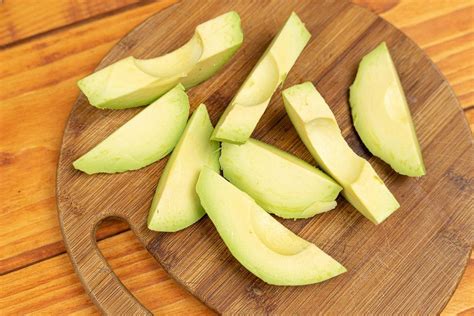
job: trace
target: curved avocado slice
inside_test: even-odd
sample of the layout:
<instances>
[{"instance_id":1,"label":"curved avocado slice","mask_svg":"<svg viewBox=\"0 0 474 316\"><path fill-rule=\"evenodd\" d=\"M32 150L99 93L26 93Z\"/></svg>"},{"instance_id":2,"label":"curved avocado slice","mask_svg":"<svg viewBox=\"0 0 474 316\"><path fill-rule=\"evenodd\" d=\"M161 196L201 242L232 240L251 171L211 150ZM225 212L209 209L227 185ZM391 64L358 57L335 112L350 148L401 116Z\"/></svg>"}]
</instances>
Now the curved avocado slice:
<instances>
[{"instance_id":1,"label":"curved avocado slice","mask_svg":"<svg viewBox=\"0 0 474 316\"><path fill-rule=\"evenodd\" d=\"M193 37L185 45L170 53L156 58L148 59L137 59L131 56L118 61L84 78L78 82L79 87L89 100L90 104L99 108L121 109L146 105L152 102L178 84L182 83L186 89L196 85L206 80L216 73L235 53L242 44L243 38L239 15L235 12L231 11L197 26Z\"/></svg>"},{"instance_id":2,"label":"curved avocado slice","mask_svg":"<svg viewBox=\"0 0 474 316\"><path fill-rule=\"evenodd\" d=\"M206 166L217 172L219 171L219 143L209 140L213 129L205 104L201 104L194 112L187 125L166 166L160 178L148 217L148 228L154 231L173 232L186 228L196 222L205 214L195 190L197 180L202 167Z\"/></svg>"},{"instance_id":3,"label":"curved avocado slice","mask_svg":"<svg viewBox=\"0 0 474 316\"><path fill-rule=\"evenodd\" d=\"M350 89L350 100L354 125L360 137L370 152L389 164L398 173L409 176L423 176L426 172L421 151L407 101L395 67L386 44L383 42L363 58L360 64L356 78Z\"/></svg>"},{"instance_id":4,"label":"curved avocado slice","mask_svg":"<svg viewBox=\"0 0 474 316\"><path fill-rule=\"evenodd\" d=\"M249 138L267 107L273 94L277 88L284 80L309 40L311 35L297 15L293 12L280 31L275 37L272 42L249 75L221 117L211 138L215 140L236 143L244 143Z\"/></svg>"},{"instance_id":5,"label":"curved avocado slice","mask_svg":"<svg viewBox=\"0 0 474 316\"><path fill-rule=\"evenodd\" d=\"M290 88L283 91L283 97L286 110L291 120L302 140L322 169L332 176L343 188L342 194L356 209L375 224L380 223L396 210L400 205L368 162L353 152L344 139L342 135L333 113L323 98L317 91L310 81Z\"/></svg>"},{"instance_id":6,"label":"curved avocado slice","mask_svg":"<svg viewBox=\"0 0 474 316\"><path fill-rule=\"evenodd\" d=\"M251 197L238 189L214 171L208 168L203 168L199 177L196 188L200 201L224 242L234 257L246 268L255 275L267 283L275 285L302 285L320 282L336 276L347 271L342 265L313 244L301 238L294 234L261 208Z\"/></svg>"},{"instance_id":7,"label":"curved avocado slice","mask_svg":"<svg viewBox=\"0 0 474 316\"><path fill-rule=\"evenodd\" d=\"M166 156L175 146L184 130L189 113L189 102L183 86L180 84L143 110L88 152L73 163L75 168L89 174L100 173L113 173L139 169L148 165Z\"/></svg>"},{"instance_id":8,"label":"curved avocado slice","mask_svg":"<svg viewBox=\"0 0 474 316\"><path fill-rule=\"evenodd\" d=\"M250 138L245 144L239 145L228 143L222 143L220 162L224 175L231 183L251 196L265 210L284 218L308 218L320 213L328 211L336 207L336 198L342 188L327 175L304 161L271 145Z\"/></svg>"}]
</instances>

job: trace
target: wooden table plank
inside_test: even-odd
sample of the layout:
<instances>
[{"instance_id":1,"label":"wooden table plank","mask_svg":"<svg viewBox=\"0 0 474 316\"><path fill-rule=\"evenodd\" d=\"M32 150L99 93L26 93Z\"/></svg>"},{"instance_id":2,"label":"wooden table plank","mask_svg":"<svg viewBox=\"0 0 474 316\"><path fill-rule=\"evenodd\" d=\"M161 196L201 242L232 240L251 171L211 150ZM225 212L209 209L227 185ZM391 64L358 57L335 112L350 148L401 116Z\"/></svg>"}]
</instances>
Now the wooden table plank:
<instances>
[{"instance_id":1,"label":"wooden table plank","mask_svg":"<svg viewBox=\"0 0 474 316\"><path fill-rule=\"evenodd\" d=\"M0 277L0 288L4 297L0 302L0 311L4 314L42 313L55 315L72 313L91 314L99 314L83 289L69 262L69 256L63 254ZM99 242L99 246L113 269L124 283L137 297L143 303L157 314L167 313L180 314L210 314L206 307L177 284L171 280L160 266L144 249L131 231L118 235Z\"/></svg>"},{"instance_id":2,"label":"wooden table plank","mask_svg":"<svg viewBox=\"0 0 474 316\"><path fill-rule=\"evenodd\" d=\"M5 289L4 297L0 302L0 310L7 314L23 314L27 313L62 314L70 313L91 314L99 314L85 293L74 272L66 254L62 254L31 266L0 277L0 289ZM99 246L112 268L119 278L144 305L156 314L195 315L212 313L205 306L188 293L175 282L171 280L158 263L143 248L132 232L129 231L99 242ZM466 269L465 277L461 282L458 289L445 310L445 315L455 314L473 307L472 300L468 300L474 293L474 256L471 256L470 262Z\"/></svg>"},{"instance_id":3,"label":"wooden table plank","mask_svg":"<svg viewBox=\"0 0 474 316\"><path fill-rule=\"evenodd\" d=\"M466 117L471 129L474 135L474 107L470 106L472 107L465 111L465 113Z\"/></svg>"},{"instance_id":4,"label":"wooden table plank","mask_svg":"<svg viewBox=\"0 0 474 316\"><path fill-rule=\"evenodd\" d=\"M63 12L77 1L59 1L37 14L44 23L40 26L28 26L30 11L19 11L0 21L0 41L4 39L3 31L6 24L15 24L18 38L9 37L7 48L0 51L0 61L9 60L0 64L0 176L0 190L3 202L0 206L0 274L17 270L2 277L0 286L12 289L11 277L40 273L53 280L56 274L47 266L41 266L59 258L67 263L58 226L55 202L55 170L62 131L71 107L78 93L75 81L90 72L116 41L147 17L171 4L173 0L133 5L126 10L116 10L122 5L128 5L135 0L106 1L111 7L96 6L90 1L79 1L79 6L86 5L94 9L80 7L81 14L72 19ZM357 0L400 28L420 45L435 62L454 88L463 106L472 131L474 131L474 20L474 1L418 1L414 0L394 1ZM472 259L461 285L445 311L459 311L474 307L472 287L473 280ZM123 224L111 223L100 237L102 238L127 230ZM89 306L82 311L91 311L90 303L81 292L76 305ZM130 247L136 240L124 232L121 247ZM0 8L0 15L4 18L7 5L18 4L19 0L8 0ZM78 286L76 278L70 278L63 286ZM158 292L146 292L150 296L160 298ZM169 303L179 310L181 303ZM17 7L8 10L16 10L29 1L25 1ZM57 273L65 269L66 264L61 265ZM60 31L47 32L60 26ZM42 297L38 288L35 296Z\"/></svg>"},{"instance_id":5,"label":"wooden table plank","mask_svg":"<svg viewBox=\"0 0 474 316\"><path fill-rule=\"evenodd\" d=\"M105 0L99 1L77 0L66 0L62 1L52 0L44 0L40 1L32 0L6 0L0 7L0 46L29 38L48 31L61 28L68 25L93 18L101 18L108 14L114 13L118 10L122 10L130 8L132 4L139 5L140 0Z\"/></svg>"},{"instance_id":6,"label":"wooden table plank","mask_svg":"<svg viewBox=\"0 0 474 316\"><path fill-rule=\"evenodd\" d=\"M467 315L474 315L474 306L473 302L474 292L474 253L471 253L471 258L462 278L453 296L446 307L443 312L444 315L450 315L459 314L464 311Z\"/></svg>"}]
</instances>

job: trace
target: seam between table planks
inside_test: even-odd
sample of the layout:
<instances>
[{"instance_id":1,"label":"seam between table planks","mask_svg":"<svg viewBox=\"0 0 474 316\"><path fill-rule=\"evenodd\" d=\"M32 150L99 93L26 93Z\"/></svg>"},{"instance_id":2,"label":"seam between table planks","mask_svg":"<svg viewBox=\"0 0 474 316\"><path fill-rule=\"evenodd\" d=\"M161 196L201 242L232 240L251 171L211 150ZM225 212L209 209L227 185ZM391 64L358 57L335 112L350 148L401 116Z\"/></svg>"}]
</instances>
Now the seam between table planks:
<instances>
[{"instance_id":1,"label":"seam between table planks","mask_svg":"<svg viewBox=\"0 0 474 316\"><path fill-rule=\"evenodd\" d=\"M20 265L13 268L4 270L0 269L0 276L3 276L31 266L61 255L62 255L68 252L65 248L63 240L55 242L36 249L31 251L33 252L36 250L53 245L57 245L55 246L64 250L59 251L52 255L43 257L38 259L39 260L32 261L26 264ZM111 238L123 233L125 233L131 230L130 228L126 228L128 229L118 230L101 238L96 238L97 242ZM8 263L9 261L13 261L17 256L5 259L0 262L0 268L2 263ZM25 253L18 255L21 256ZM29 253L30 251L26 252Z\"/></svg>"},{"instance_id":2,"label":"seam between table planks","mask_svg":"<svg viewBox=\"0 0 474 316\"><path fill-rule=\"evenodd\" d=\"M14 47L43 37L75 27L84 24L90 23L103 18L114 15L119 14L126 11L145 6L158 1L155 0L142 0L139 2L130 4L95 15L79 20L75 21L65 24L53 29L48 30L19 39L6 44L0 45L0 49L6 49ZM162 10L171 5L181 0L161 0L157 2L169 3L162 8Z\"/></svg>"},{"instance_id":3,"label":"seam between table planks","mask_svg":"<svg viewBox=\"0 0 474 316\"><path fill-rule=\"evenodd\" d=\"M132 232L126 232L98 243L99 248L118 276L137 297L155 312L189 314L204 313L209 310L195 298L189 295L187 291L170 278L155 259L143 248L140 242ZM75 273L67 255L63 254L38 264L36 268L32 267L20 270L4 277L15 285L8 290L4 300L0 300L0 311L5 310L13 314L35 312L52 314L67 314L77 312L92 314L98 313L98 309L93 305L89 297L85 294L82 286ZM21 281L31 274L33 279L32 284ZM56 278L50 278L49 273L44 271L53 269ZM30 293L38 291L38 297L33 297ZM134 270L128 270L128 266L135 266ZM18 305L10 304L15 301L19 301Z\"/></svg>"}]
</instances>

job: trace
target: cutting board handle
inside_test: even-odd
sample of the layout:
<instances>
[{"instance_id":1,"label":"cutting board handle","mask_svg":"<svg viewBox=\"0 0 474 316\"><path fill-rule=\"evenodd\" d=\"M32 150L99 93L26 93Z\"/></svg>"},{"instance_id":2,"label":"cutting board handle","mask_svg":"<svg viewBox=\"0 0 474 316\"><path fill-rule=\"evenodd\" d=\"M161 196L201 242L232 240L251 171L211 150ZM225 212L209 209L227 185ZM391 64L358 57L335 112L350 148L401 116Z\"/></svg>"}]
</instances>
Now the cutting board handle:
<instances>
[{"instance_id":1,"label":"cutting board handle","mask_svg":"<svg viewBox=\"0 0 474 316\"><path fill-rule=\"evenodd\" d=\"M87 292L96 305L100 307L103 313L109 315L152 315L128 290L117 277L101 253L97 245L96 236L96 228L107 216L101 218L90 214L82 214L82 216L78 216L73 220L66 221L62 228L65 244L77 274L80 278Z\"/></svg>"}]
</instances>

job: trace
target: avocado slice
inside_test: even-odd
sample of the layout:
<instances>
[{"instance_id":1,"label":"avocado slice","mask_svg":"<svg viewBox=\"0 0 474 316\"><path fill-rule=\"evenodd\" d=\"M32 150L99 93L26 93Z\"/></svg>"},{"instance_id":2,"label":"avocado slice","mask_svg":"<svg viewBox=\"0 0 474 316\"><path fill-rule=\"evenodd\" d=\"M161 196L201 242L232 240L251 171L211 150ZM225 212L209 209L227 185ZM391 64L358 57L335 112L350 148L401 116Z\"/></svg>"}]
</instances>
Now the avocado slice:
<instances>
[{"instance_id":1,"label":"avocado slice","mask_svg":"<svg viewBox=\"0 0 474 316\"><path fill-rule=\"evenodd\" d=\"M247 78L221 117L213 133L212 138L214 140L236 143L244 143L249 138L267 107L273 94L277 88L284 80L298 57L309 40L311 36L298 16L293 12L280 31L276 36Z\"/></svg>"},{"instance_id":2,"label":"avocado slice","mask_svg":"<svg viewBox=\"0 0 474 316\"><path fill-rule=\"evenodd\" d=\"M166 156L175 146L184 130L189 113L189 102L183 86L179 84L156 101L143 110L88 152L73 163L75 168L88 174L101 173L114 173L140 169Z\"/></svg>"},{"instance_id":3,"label":"avocado slice","mask_svg":"<svg viewBox=\"0 0 474 316\"><path fill-rule=\"evenodd\" d=\"M78 82L79 87L89 100L90 104L99 108L116 109L121 109L146 105L155 100L179 83L183 84L186 89L196 85L206 80L216 73L235 53L242 44L243 38L239 15L235 12L231 11L197 26L194 35L185 45L170 53L156 58L148 59L137 59L131 56L118 61L84 78Z\"/></svg>"},{"instance_id":4,"label":"avocado slice","mask_svg":"<svg viewBox=\"0 0 474 316\"><path fill-rule=\"evenodd\" d=\"M308 218L320 213L328 211L335 208L337 204L335 200L342 188L328 176L321 171L302 160L273 146L251 138L244 144L240 145L228 143L222 143L220 162L225 178L237 187L251 196L265 210L284 218Z\"/></svg>"},{"instance_id":5,"label":"avocado slice","mask_svg":"<svg viewBox=\"0 0 474 316\"><path fill-rule=\"evenodd\" d=\"M387 163L397 172L403 175L416 177L425 175L426 173L421 151L410 111L400 80L386 44L384 41L362 59L354 82L350 89L350 101L354 125L363 142L372 154L380 158Z\"/></svg>"},{"instance_id":6,"label":"avocado slice","mask_svg":"<svg viewBox=\"0 0 474 316\"><path fill-rule=\"evenodd\" d=\"M334 115L325 101L310 81L289 88L283 91L283 97L286 110L291 120L302 140L322 169L332 176L343 188L342 194L356 209L375 224L379 224L397 209L399 208L399 204L372 167L366 160L355 154L346 142L342 135Z\"/></svg>"},{"instance_id":7,"label":"avocado slice","mask_svg":"<svg viewBox=\"0 0 474 316\"><path fill-rule=\"evenodd\" d=\"M209 140L213 129L205 104L201 104L193 113L160 178L148 217L148 228L155 231L168 232L174 232L185 228L196 222L205 214L195 190L197 180L202 167L206 166L217 172L219 171L219 143Z\"/></svg>"},{"instance_id":8,"label":"avocado slice","mask_svg":"<svg viewBox=\"0 0 474 316\"><path fill-rule=\"evenodd\" d=\"M255 275L267 283L275 285L302 285L320 282L336 276L346 271L342 265L313 244L297 236L261 208L251 197L228 182L216 172L206 167L201 171L196 188L200 201L224 242L234 257L246 268Z\"/></svg>"}]
</instances>

